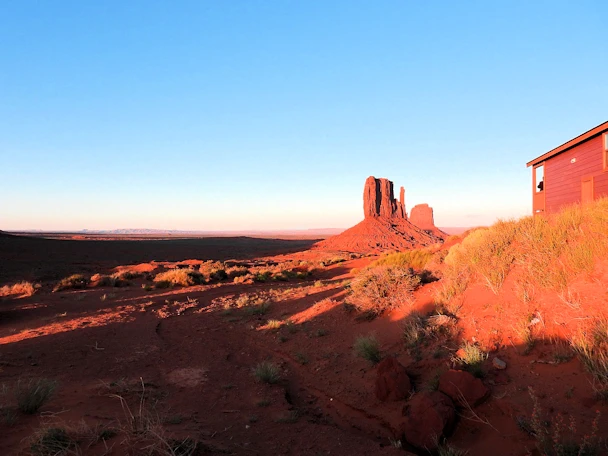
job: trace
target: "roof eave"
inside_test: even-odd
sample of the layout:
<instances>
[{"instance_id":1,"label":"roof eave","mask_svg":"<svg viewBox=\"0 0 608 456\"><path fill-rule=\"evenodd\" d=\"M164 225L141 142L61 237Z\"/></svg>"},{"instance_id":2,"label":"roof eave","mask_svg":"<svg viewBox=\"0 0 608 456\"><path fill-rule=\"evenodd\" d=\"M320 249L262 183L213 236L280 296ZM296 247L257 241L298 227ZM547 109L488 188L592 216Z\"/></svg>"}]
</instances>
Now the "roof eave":
<instances>
[{"instance_id":1,"label":"roof eave","mask_svg":"<svg viewBox=\"0 0 608 456\"><path fill-rule=\"evenodd\" d=\"M529 162L525 165L528 167L535 165L567 150L591 138L607 131L608 131L608 121L603 123L574 138Z\"/></svg>"}]
</instances>

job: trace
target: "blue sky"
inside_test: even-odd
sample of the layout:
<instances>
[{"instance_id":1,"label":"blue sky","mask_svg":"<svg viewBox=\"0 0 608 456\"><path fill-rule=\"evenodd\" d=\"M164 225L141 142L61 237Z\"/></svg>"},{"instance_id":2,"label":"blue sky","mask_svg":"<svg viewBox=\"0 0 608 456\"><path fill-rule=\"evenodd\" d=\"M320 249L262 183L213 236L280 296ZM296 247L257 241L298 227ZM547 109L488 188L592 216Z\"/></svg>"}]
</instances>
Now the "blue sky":
<instances>
[{"instance_id":1,"label":"blue sky","mask_svg":"<svg viewBox=\"0 0 608 456\"><path fill-rule=\"evenodd\" d=\"M471 226L531 213L530 174L524 163L608 119L608 63L605 32L608 3L600 1L462 1L243 1L141 2L26 1L0 3L0 229L46 229L50 230L132 228L195 229L282 229L350 226L362 219L362 187L367 176L385 177L406 188L406 207L427 201L434 209L438 226Z\"/></svg>"}]
</instances>

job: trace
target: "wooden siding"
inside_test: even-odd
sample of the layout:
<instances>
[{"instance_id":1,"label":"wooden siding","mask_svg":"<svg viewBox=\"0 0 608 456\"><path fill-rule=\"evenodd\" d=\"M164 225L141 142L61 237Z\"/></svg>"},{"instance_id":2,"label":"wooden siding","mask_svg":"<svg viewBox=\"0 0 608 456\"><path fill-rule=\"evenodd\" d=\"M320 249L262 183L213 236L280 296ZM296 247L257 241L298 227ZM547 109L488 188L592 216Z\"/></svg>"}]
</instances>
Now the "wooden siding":
<instances>
[{"instance_id":1,"label":"wooden siding","mask_svg":"<svg viewBox=\"0 0 608 456\"><path fill-rule=\"evenodd\" d=\"M598 135L568 150L545 161L544 180L546 211L554 212L560 209L563 205L581 202L582 179L589 177L593 177L595 199L601 196L608 196L608 172L603 172L603 152L602 135ZM575 163L570 162L575 158Z\"/></svg>"}]
</instances>

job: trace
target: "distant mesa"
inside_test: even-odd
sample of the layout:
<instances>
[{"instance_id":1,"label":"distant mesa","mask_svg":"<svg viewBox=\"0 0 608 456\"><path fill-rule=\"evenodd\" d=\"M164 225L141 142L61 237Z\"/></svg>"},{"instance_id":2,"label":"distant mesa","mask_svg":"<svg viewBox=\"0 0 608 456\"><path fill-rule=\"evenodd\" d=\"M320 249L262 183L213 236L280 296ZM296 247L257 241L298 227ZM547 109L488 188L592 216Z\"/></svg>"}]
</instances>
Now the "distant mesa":
<instances>
[{"instance_id":1,"label":"distant mesa","mask_svg":"<svg viewBox=\"0 0 608 456\"><path fill-rule=\"evenodd\" d=\"M315 244L314 249L343 251L361 253L377 253L391 250L396 251L407 250L442 242L447 235L435 226L432 208L425 204L414 206L408 219L405 203L405 189L401 186L398 201L394 195L393 182L387 179L370 176L366 179L363 195L364 220L358 224L337 235Z\"/></svg>"}]
</instances>

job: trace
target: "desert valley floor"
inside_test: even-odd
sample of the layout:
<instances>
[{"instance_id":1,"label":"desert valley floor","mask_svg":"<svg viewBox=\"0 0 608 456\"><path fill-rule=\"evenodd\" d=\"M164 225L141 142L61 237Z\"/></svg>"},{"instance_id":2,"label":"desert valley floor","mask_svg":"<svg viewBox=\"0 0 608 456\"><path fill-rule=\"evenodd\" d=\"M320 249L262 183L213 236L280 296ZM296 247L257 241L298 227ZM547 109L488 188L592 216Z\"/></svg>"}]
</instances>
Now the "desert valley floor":
<instances>
[{"instance_id":1,"label":"desert valley floor","mask_svg":"<svg viewBox=\"0 0 608 456\"><path fill-rule=\"evenodd\" d=\"M430 280L415 291L414 302L374 318L357 310L350 301L350 286L355 274L378 257L309 249L313 240L222 239L65 241L2 235L0 239L0 286L25 279L42 285L31 296L7 295L0 302L0 444L1 455L49 454L40 446L41 436L50 429L62 429L70 442L54 454L114 455L131 454L337 455L430 454L401 439L405 405L422 392L436 390L439 377L457 366L454 359L465 340L486 346L489 354L482 364L483 398L457 406L455 423L446 434L450 448L468 451L469 455L520 455L539 454L533 420L565 420L564 432L595 437L608 436L608 405L597 396L594 382L577 358L569 354L557 331L531 345L505 334L518 325L515 298L498 297L479 284L463 297L444 317L459 328L457 332L430 337L414 349L404 342L404 324L413 314L430 318L440 315L433 297L442 280ZM376 396L377 366L353 351L356 338L370 335L378 340L382 359L394 357L407 371L412 390L406 398L382 401ZM156 273L175 270L203 270L210 260L225 261L226 270L248 270L254 280L218 276L198 285L161 287L153 280ZM30 379L46 379L56 385L53 396L34 414L16 410L12 392ZM581 293L592 302L605 305L607 268L602 266L581 285ZM535 314L539 324L559 328L586 316L576 309L562 306L558 315ZM72 273L98 277L83 288L52 291L58 281ZM265 364L278 368L267 382L257 369ZM106 285L101 279L112 274L123 279ZM505 362L506 370L495 366L494 357ZM439 251L458 240L450 239ZM604 445L597 454L607 454Z\"/></svg>"}]
</instances>

